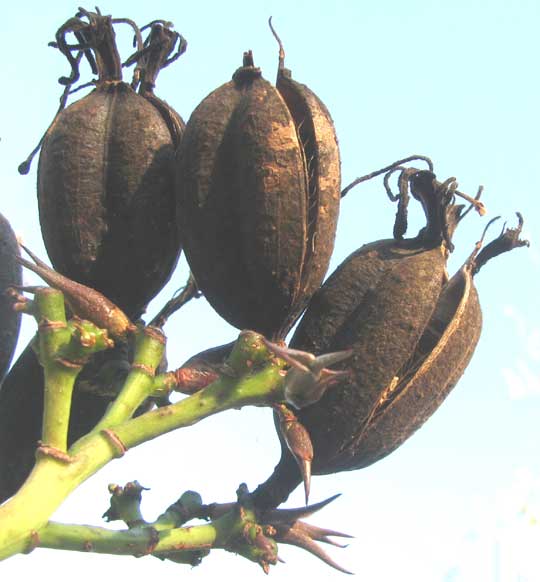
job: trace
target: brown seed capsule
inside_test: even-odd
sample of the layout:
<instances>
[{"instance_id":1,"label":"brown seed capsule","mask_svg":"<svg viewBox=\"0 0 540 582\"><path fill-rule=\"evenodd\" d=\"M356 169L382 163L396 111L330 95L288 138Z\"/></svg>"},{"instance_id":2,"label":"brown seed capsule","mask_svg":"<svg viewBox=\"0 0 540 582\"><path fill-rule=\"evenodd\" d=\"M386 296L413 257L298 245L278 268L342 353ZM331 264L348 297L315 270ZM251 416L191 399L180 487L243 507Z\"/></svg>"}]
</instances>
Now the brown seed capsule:
<instances>
[{"instance_id":1,"label":"brown seed capsule","mask_svg":"<svg viewBox=\"0 0 540 582\"><path fill-rule=\"evenodd\" d=\"M6 293L7 287L20 285L22 281L22 273L20 265L16 262L16 257L19 253L17 240L8 220L0 213L0 384L10 365L17 342L20 324L20 313L13 310L13 301Z\"/></svg>"},{"instance_id":2,"label":"brown seed capsule","mask_svg":"<svg viewBox=\"0 0 540 582\"><path fill-rule=\"evenodd\" d=\"M140 56L141 94L137 94L122 78L120 59L115 43L114 22L128 22L81 10L78 16L67 21L57 32L56 45L69 60L73 68L72 76L59 79L69 89L78 78L78 63L82 54L88 57L99 77L95 88L90 94L59 112L44 136L38 171L38 195L40 219L45 245L55 269L72 279L99 290L134 317L139 316L148 302L165 284L176 264L180 250L175 215L175 200L173 184L174 152L183 126L177 115L153 94L152 89L157 72L166 62L160 48L170 49L158 33L152 30L151 40ZM72 31L79 41L78 45L68 45L65 36ZM26 173L30 165L26 161L19 170ZM71 55L72 50L80 51L76 59Z\"/></svg>"},{"instance_id":3,"label":"brown seed capsule","mask_svg":"<svg viewBox=\"0 0 540 582\"><path fill-rule=\"evenodd\" d=\"M327 391L319 402L298 411L298 419L307 429L312 439L315 453L312 469L314 474L328 473L354 468L355 441L367 413L379 399L382 391L392 383L396 374L409 360L432 314L446 279L446 263L450 234L458 221L461 208L451 204L453 181L437 182L430 171L408 173L412 194L421 201L427 218L427 225L416 238L403 240L389 239L365 245L347 258L329 278L313 298L292 339L291 347L317 354L352 349L354 354L342 365L350 370L350 376ZM298 470L293 471L289 453L282 447L282 458L272 477L256 491L262 505L280 503L297 484ZM396 223L403 218L399 214Z\"/></svg>"},{"instance_id":4,"label":"brown seed capsule","mask_svg":"<svg viewBox=\"0 0 540 582\"><path fill-rule=\"evenodd\" d=\"M340 165L337 141L330 116L324 105L307 87L292 80L281 59L276 88L263 79L249 52L245 54L243 67L236 71L231 82L225 84L206 97L191 115L178 155L178 212L184 249L199 288L219 314L235 327L255 330L269 337L284 337L325 275L333 247L340 195Z\"/></svg>"},{"instance_id":5,"label":"brown seed capsule","mask_svg":"<svg viewBox=\"0 0 540 582\"><path fill-rule=\"evenodd\" d=\"M350 386L343 384L332 393L333 399L325 400L299 413L299 418L306 426L313 440L315 455L313 471L316 475L365 467L391 453L417 430L437 409L461 377L473 354L481 332L482 318L478 296L472 277L492 256L529 243L519 240L522 219L517 229L509 229L476 256L477 250L449 282L444 285L431 316L409 358L398 367L391 368L393 375L370 402L360 398L354 403L350 396ZM301 480L297 470L295 475L293 462L282 444L282 458L273 475L259 490L263 503L280 503ZM360 370L355 367L356 381L353 386L362 391L369 389L369 385L359 376ZM357 406L352 412L347 413L344 407L346 398L349 406ZM341 423L347 423L349 435L340 430ZM356 425L348 421L350 415L355 419ZM329 413L324 407L332 407Z\"/></svg>"}]
</instances>

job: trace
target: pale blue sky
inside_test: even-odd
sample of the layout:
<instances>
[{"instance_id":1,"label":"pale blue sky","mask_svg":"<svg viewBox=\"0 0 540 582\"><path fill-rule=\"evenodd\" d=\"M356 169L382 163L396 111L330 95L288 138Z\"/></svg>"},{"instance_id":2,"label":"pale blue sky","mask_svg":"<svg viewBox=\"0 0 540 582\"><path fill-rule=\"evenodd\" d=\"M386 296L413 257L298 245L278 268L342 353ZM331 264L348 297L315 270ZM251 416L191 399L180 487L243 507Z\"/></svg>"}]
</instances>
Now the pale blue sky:
<instances>
[{"instance_id":1,"label":"pale blue sky","mask_svg":"<svg viewBox=\"0 0 540 582\"><path fill-rule=\"evenodd\" d=\"M342 497L311 521L356 535L347 550L329 549L334 558L367 582L405 581L500 582L540 580L540 569L535 558L540 540L540 309L539 197L540 137L540 4L536 0L378 1L246 1L185 3L155 0L148 3L118 1L100 5L102 12L144 23L157 18L172 20L189 42L187 53L158 78L157 94L167 100L186 120L198 101L229 78L241 62L243 50L251 49L267 80L275 79L278 51L266 23L270 14L287 50L287 65L297 80L309 85L326 104L334 119L341 147L343 183L412 153L432 156L439 179L456 176L462 190L475 194L478 184L484 184L488 218L470 217L459 229L450 268L453 272L468 255L488 219L499 214L513 226L517 209L523 213L530 246L494 260L478 275L477 282L484 313L484 330L473 361L452 395L426 425L390 457L362 471L313 479L313 501L341 491ZM107 503L107 483L136 479L149 488L142 509L150 520L187 488L198 489L206 502L231 499L238 484L245 480L251 489L268 476L279 455L269 410L245 410L226 414L132 451L80 488L54 516L62 521L99 524ZM35 193L36 163L29 177L18 176L17 168L53 118L61 88L55 80L68 71L63 57L47 45L57 28L78 9L76 2L12 2L3 13L0 165L3 179L0 209L29 247L45 257L39 230ZM14 558L0 567L3 576L53 572L59 582L71 580L76 567L79 582L122 575L138 581L154 575L164 581L187 577L208 581L224 574L261 577L256 565L217 551L194 570L148 558L140 560L37 550L32 555ZM351 192L343 201L332 269L361 244L390 236L395 211L377 181ZM177 365L198 350L231 340L237 332L223 324L202 299L179 312L167 326L169 362ZM271 570L272 579L343 579L343 575L287 545L280 552L286 562ZM151 313L186 280L185 261L151 309ZM31 321L25 323L20 350L34 330ZM301 490L291 498L291 505L303 503Z\"/></svg>"}]
</instances>

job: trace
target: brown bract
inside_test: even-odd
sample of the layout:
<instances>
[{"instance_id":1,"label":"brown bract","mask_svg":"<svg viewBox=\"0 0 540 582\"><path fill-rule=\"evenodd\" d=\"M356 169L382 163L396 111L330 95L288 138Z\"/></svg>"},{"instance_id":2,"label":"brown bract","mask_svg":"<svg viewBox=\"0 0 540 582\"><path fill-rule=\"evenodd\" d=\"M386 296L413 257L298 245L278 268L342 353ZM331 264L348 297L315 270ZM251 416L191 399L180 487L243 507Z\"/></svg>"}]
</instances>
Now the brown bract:
<instances>
[{"instance_id":1,"label":"brown bract","mask_svg":"<svg viewBox=\"0 0 540 582\"><path fill-rule=\"evenodd\" d=\"M340 194L340 171L337 141L330 116L322 104L308 88L283 77L281 70L276 87L264 80L247 52L243 67L236 71L232 81L223 85L204 99L191 116L178 155L178 212L185 252L198 286L218 313L235 327L253 329L270 337L284 337L324 277L333 247Z\"/></svg>"}]
</instances>

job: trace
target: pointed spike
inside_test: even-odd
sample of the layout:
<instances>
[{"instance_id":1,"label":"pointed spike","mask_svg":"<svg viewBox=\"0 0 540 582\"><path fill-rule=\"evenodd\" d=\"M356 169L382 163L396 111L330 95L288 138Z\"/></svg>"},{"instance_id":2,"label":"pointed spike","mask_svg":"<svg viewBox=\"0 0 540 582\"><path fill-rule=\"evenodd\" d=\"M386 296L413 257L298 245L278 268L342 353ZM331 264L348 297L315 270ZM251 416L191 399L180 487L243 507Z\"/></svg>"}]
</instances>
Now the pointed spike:
<instances>
[{"instance_id":1,"label":"pointed spike","mask_svg":"<svg viewBox=\"0 0 540 582\"><path fill-rule=\"evenodd\" d=\"M312 460L303 460L299 462L299 465L302 476L304 487L305 496L305 500L306 506L308 505L310 489L311 477L311 470Z\"/></svg>"},{"instance_id":2,"label":"pointed spike","mask_svg":"<svg viewBox=\"0 0 540 582\"><path fill-rule=\"evenodd\" d=\"M345 544L340 544L329 538L331 537L340 537L349 539L353 539L354 536L333 530L319 527L311 524L306 523L302 523L302 529L308 534L311 539L336 546L337 547L344 548L348 546Z\"/></svg>"},{"instance_id":3,"label":"pointed spike","mask_svg":"<svg viewBox=\"0 0 540 582\"><path fill-rule=\"evenodd\" d=\"M262 340L264 344L269 350L295 368L304 372L308 372L310 371L308 367L309 363L315 360L315 356L311 353L279 346L269 341L263 337Z\"/></svg>"},{"instance_id":4,"label":"pointed spike","mask_svg":"<svg viewBox=\"0 0 540 582\"><path fill-rule=\"evenodd\" d=\"M346 350L324 354L319 356L315 359L310 367L313 372L319 372L323 369L349 358L353 355L354 351L350 349Z\"/></svg>"},{"instance_id":5,"label":"pointed spike","mask_svg":"<svg viewBox=\"0 0 540 582\"><path fill-rule=\"evenodd\" d=\"M320 559L331 567L343 573L349 574L353 574L353 572L347 570L335 562L325 551L306 535L295 531L291 528L279 541L299 547L309 552Z\"/></svg>"},{"instance_id":6,"label":"pointed spike","mask_svg":"<svg viewBox=\"0 0 540 582\"><path fill-rule=\"evenodd\" d=\"M23 244L19 242L19 246L31 257L35 264L42 267L46 269L50 269L50 267L27 247Z\"/></svg>"},{"instance_id":7,"label":"pointed spike","mask_svg":"<svg viewBox=\"0 0 540 582\"><path fill-rule=\"evenodd\" d=\"M264 523L273 524L279 524L290 523L310 516L322 509L342 495L338 493L320 502L300 508L282 509L275 509L264 512L262 518Z\"/></svg>"}]
</instances>

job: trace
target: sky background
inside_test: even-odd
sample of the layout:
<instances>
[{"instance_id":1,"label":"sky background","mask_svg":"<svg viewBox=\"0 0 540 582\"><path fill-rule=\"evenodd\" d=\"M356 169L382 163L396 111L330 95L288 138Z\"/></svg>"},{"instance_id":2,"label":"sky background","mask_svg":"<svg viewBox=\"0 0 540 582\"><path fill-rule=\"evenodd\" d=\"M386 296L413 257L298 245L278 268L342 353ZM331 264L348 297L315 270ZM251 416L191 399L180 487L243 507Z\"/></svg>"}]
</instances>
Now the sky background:
<instances>
[{"instance_id":1,"label":"sky background","mask_svg":"<svg viewBox=\"0 0 540 582\"><path fill-rule=\"evenodd\" d=\"M141 25L157 18L170 19L189 42L187 53L159 76L156 92L185 118L208 93L230 79L248 48L268 80L276 78L277 46L266 24L270 14L286 48L286 65L324 101L333 116L341 148L343 183L411 154L431 155L439 179L456 176L462 190L475 195L479 183L485 186L486 218L471 216L459 227L449 268L453 273L468 256L488 219L499 215L515 226L515 211L522 211L530 247L496 258L476 279L484 314L483 334L473 360L453 393L427 424L392 455L364 470L313 479L311 498L315 502L340 491L342 496L310 521L355 535L347 549L328 549L334 559L367 582L410 580L417 582L525 582L540 580L538 549L540 542L540 317L539 188L540 84L539 47L540 3L536 0L368 1L245 1L185 3L155 0L149 3L114 1L99 5L103 13L131 18ZM231 500L240 481L253 489L271 473L280 453L269 409L245 409L224 414L142 446L107 467L70 496L53 518L64 522L102 524L100 516L108 506L107 484L137 480L150 489L142 500L145 517L151 521L186 489L198 490L206 503ZM3 9L0 156L2 182L0 210L29 247L45 258L39 227L35 188L37 162L27 177L18 176L17 167L37 142L55 114L61 89L56 80L70 70L59 52L47 47L57 28L77 11L77 3L13 2ZM225 575L263 577L256 564L216 550L195 569L156 560L37 550L30 555L14 557L0 566L2 577L54 573L56 581L108 579L122 575L138 581L154 575L163 582L185 576L199 582ZM390 236L395 212L378 180L354 190L343 200L331 272L349 253L365 243ZM202 349L230 341L237 334L201 299L183 308L167 325L169 363L175 367ZM342 580L344 576L291 546L281 546L280 555L287 562L271 569L272 580ZM184 259L168 285L150 307L150 317L187 278ZM17 351L22 351L34 332L33 321L25 321ZM129 55L131 34L118 35L123 56ZM423 216L416 206L409 234L415 234ZM289 507L303 504L300 488L288 501Z\"/></svg>"}]
</instances>

